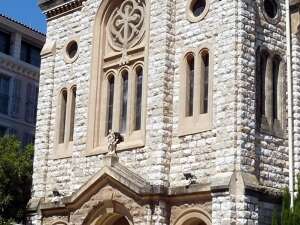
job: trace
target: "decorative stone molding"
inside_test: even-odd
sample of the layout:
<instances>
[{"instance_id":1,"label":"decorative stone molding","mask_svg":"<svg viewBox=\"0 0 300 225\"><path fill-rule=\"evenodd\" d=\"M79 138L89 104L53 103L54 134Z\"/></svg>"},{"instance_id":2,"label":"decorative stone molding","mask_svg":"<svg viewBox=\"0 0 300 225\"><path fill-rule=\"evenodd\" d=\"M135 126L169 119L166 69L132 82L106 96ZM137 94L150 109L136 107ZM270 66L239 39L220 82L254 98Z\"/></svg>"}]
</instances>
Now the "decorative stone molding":
<instances>
[{"instance_id":1,"label":"decorative stone molding","mask_svg":"<svg viewBox=\"0 0 300 225\"><path fill-rule=\"evenodd\" d=\"M75 0L66 2L59 0L52 1L46 0L39 0L39 4L40 8L44 11L44 13L48 19L51 19L64 14L67 12L74 11L80 9L82 6L83 2L87 1L85 0Z\"/></svg>"},{"instance_id":2,"label":"decorative stone molding","mask_svg":"<svg viewBox=\"0 0 300 225\"><path fill-rule=\"evenodd\" d=\"M39 80L39 68L35 67L31 65L21 61L17 61L13 58L4 54L0 53L0 67L5 69L14 73L17 73L23 76L26 76L33 79L38 80Z\"/></svg>"},{"instance_id":3,"label":"decorative stone molding","mask_svg":"<svg viewBox=\"0 0 300 225\"><path fill-rule=\"evenodd\" d=\"M41 51L41 56L42 58L55 55L56 49L56 41L55 41L48 39L47 39L45 44L44 45L43 49Z\"/></svg>"},{"instance_id":4,"label":"decorative stone molding","mask_svg":"<svg viewBox=\"0 0 300 225\"><path fill-rule=\"evenodd\" d=\"M64 61L69 64L74 62L78 59L80 51L79 46L79 44L80 38L76 36L77 37L73 37L68 40L65 45L64 48L63 55L64 53ZM69 56L68 49L70 45L71 44L73 43L76 43L77 45L77 49L76 54L72 57Z\"/></svg>"}]
</instances>

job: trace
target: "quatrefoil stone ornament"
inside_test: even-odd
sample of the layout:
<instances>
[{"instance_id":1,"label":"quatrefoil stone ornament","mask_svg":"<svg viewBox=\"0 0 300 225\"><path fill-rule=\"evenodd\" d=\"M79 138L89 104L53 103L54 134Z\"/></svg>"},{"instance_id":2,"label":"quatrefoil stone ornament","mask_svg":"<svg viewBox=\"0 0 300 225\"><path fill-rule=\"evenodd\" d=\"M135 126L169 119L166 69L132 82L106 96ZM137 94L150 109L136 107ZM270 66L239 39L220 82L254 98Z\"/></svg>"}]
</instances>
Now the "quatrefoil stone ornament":
<instances>
[{"instance_id":1,"label":"quatrefoil stone ornament","mask_svg":"<svg viewBox=\"0 0 300 225\"><path fill-rule=\"evenodd\" d=\"M127 51L131 48L135 46L141 39L145 33L144 24L144 16L145 4L140 0L127 0L122 3L120 7L114 10L109 20L107 28L108 28L108 41L111 47L116 51L122 52L122 61L124 64L127 63Z\"/></svg>"}]
</instances>

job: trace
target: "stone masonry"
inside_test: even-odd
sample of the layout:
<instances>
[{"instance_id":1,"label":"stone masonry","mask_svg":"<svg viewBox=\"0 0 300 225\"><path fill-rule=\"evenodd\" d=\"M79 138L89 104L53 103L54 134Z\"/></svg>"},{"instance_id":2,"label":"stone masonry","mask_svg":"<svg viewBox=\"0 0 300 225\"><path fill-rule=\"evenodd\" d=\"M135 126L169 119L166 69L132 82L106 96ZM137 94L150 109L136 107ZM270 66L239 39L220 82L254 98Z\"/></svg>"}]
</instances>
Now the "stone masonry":
<instances>
[{"instance_id":1,"label":"stone masonry","mask_svg":"<svg viewBox=\"0 0 300 225\"><path fill-rule=\"evenodd\" d=\"M192 225L196 224L217 225L270 225L273 211L280 208L280 198L282 189L288 185L288 166L287 127L285 122L282 136L261 132L257 129L256 104L256 49L262 46L280 55L286 63L285 8L285 0L276 0L279 12L277 22L267 20L263 11L264 0L207 0L208 13L199 21L193 23L187 19L187 4L194 1L182 0L146 0L149 19L147 28L147 76L145 114L145 142L143 146L118 151L116 156L109 156L104 153L94 154L87 154L89 108L91 103L92 68L95 51L94 43L95 31L100 24L95 24L97 13L102 4L111 4L104 0L39 0L40 6L48 18L47 40L42 53L34 165L32 198L29 204L29 218L34 225L75 224L94 224L115 225L121 217L125 217L129 224L142 225ZM206 131L182 136L179 132L181 85L181 67L184 56L189 49L195 48L205 44L213 58L212 89L212 128ZM74 130L71 154L67 157L55 158L59 96L61 88L76 85L76 100ZM292 47L293 77L295 175L300 171L299 87L300 45L296 27L293 31ZM66 44L75 37L78 44L78 58L72 63L65 61ZM292 1L293 27L300 22L297 9L299 1ZM284 97L284 115L287 111L287 99ZM282 83L286 88L286 72ZM191 184L187 174L192 177Z\"/></svg>"}]
</instances>

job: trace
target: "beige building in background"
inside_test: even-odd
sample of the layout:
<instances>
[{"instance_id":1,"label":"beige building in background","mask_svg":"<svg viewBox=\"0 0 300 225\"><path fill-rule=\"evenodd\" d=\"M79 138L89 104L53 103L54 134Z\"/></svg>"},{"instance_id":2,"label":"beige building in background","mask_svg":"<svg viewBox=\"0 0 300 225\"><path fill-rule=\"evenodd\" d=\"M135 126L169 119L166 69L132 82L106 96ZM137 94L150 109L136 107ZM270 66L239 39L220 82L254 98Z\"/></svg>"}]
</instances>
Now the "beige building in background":
<instances>
[{"instance_id":1,"label":"beige building in background","mask_svg":"<svg viewBox=\"0 0 300 225\"><path fill-rule=\"evenodd\" d=\"M24 145L34 142L35 129L39 79L40 61L40 52L45 40L45 35L31 28L12 19L0 14L0 136L9 135L15 135L21 140Z\"/></svg>"}]
</instances>

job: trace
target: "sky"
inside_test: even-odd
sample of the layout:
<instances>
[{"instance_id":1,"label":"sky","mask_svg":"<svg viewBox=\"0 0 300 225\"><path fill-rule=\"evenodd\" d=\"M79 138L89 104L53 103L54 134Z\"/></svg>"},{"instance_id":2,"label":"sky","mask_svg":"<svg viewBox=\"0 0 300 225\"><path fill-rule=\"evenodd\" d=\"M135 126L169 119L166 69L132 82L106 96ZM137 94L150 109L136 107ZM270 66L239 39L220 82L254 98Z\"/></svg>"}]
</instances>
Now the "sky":
<instances>
[{"instance_id":1,"label":"sky","mask_svg":"<svg viewBox=\"0 0 300 225\"><path fill-rule=\"evenodd\" d=\"M0 13L1 13L9 17L27 25L40 31L44 33L46 32L46 21L45 17L40 9L37 4L38 0L0 0Z\"/></svg>"}]
</instances>

